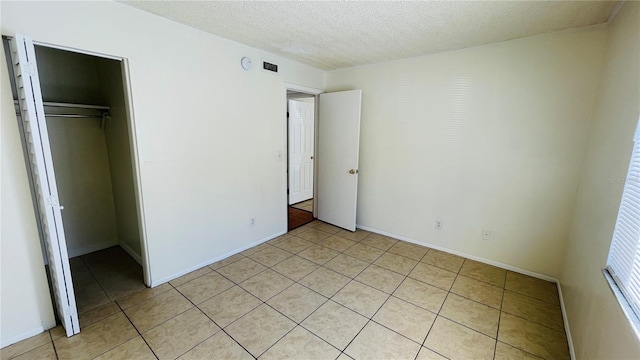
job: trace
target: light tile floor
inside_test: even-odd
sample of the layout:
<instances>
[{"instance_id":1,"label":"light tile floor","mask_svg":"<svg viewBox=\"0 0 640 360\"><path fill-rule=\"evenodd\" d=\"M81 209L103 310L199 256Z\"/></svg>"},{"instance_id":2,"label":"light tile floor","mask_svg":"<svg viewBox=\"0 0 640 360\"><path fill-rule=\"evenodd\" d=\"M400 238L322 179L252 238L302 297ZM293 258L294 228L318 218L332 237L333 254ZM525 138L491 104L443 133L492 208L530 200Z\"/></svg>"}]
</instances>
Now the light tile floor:
<instances>
[{"instance_id":1,"label":"light tile floor","mask_svg":"<svg viewBox=\"0 0 640 360\"><path fill-rule=\"evenodd\" d=\"M116 282L123 281L129 291L132 286L125 276L112 282L111 294L105 289L96 289L91 278L81 271L74 272L74 281L90 285L86 291L95 302L87 302L80 316L82 332L68 339L59 327L1 350L1 358L36 359L90 359L203 359L419 359L568 359L569 355L556 288L554 284L435 250L360 230L353 233L316 221L282 236L152 289L119 292Z\"/></svg>"}]
</instances>

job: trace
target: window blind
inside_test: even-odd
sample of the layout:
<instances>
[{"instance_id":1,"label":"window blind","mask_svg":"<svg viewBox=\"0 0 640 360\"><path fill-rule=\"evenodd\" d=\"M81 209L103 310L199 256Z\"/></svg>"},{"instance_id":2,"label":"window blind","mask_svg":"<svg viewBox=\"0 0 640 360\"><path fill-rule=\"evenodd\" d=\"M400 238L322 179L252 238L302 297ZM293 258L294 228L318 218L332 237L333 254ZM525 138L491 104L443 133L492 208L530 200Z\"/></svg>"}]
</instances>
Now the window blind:
<instances>
[{"instance_id":1,"label":"window blind","mask_svg":"<svg viewBox=\"0 0 640 360\"><path fill-rule=\"evenodd\" d=\"M640 317L640 118L634 137L634 146L624 188L609 254L607 261L607 270L626 299L636 316Z\"/></svg>"}]
</instances>

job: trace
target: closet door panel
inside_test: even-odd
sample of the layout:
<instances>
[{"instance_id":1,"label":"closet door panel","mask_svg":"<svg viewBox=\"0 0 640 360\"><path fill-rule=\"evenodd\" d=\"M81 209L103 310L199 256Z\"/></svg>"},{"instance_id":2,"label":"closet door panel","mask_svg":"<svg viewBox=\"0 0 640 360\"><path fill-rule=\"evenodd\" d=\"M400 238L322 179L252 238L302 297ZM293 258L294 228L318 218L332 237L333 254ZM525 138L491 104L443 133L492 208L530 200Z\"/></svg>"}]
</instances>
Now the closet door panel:
<instances>
[{"instance_id":1,"label":"closet door panel","mask_svg":"<svg viewBox=\"0 0 640 360\"><path fill-rule=\"evenodd\" d=\"M44 240L49 261L49 270L58 314L68 337L80 332L74 293L61 213L62 207L59 203L52 158L43 105L34 47L32 40L28 37L17 33L10 41L11 56L18 93L21 118L35 190L38 210L42 224Z\"/></svg>"}]
</instances>

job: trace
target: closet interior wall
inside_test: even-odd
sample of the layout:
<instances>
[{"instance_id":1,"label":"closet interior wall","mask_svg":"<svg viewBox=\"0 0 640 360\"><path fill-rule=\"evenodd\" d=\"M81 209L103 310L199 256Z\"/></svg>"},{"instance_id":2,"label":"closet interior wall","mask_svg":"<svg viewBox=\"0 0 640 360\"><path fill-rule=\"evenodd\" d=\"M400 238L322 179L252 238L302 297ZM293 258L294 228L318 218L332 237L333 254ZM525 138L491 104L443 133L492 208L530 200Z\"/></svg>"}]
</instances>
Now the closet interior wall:
<instances>
[{"instance_id":1,"label":"closet interior wall","mask_svg":"<svg viewBox=\"0 0 640 360\"><path fill-rule=\"evenodd\" d=\"M113 246L119 245L141 264L141 250L136 209L128 126L124 95L121 62L113 60L40 46L35 47L43 98L44 102L110 106L109 117L104 122L100 118L80 117L75 118L50 116L46 117L60 201L64 207L63 220L69 256L75 257ZM96 114L95 110L64 108L55 108L55 113ZM45 112L50 113L54 111L45 106Z\"/></svg>"}]
</instances>

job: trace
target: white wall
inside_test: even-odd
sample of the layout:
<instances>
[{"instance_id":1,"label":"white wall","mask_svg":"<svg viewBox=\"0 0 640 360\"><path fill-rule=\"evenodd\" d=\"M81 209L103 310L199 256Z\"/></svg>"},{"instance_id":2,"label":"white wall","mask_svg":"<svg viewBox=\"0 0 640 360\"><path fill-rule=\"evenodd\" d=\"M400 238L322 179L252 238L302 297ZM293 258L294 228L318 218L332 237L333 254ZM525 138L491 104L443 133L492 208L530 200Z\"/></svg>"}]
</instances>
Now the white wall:
<instances>
[{"instance_id":1,"label":"white wall","mask_svg":"<svg viewBox=\"0 0 640 360\"><path fill-rule=\"evenodd\" d=\"M1 54L0 75L1 110L0 123L0 154L1 158L0 177L0 332L0 348L34 334L55 325L55 322L35 217L22 149L8 76L8 72L3 49Z\"/></svg>"},{"instance_id":2,"label":"white wall","mask_svg":"<svg viewBox=\"0 0 640 360\"><path fill-rule=\"evenodd\" d=\"M18 32L28 34L38 41L127 58L129 62L131 87L141 167L142 194L152 283L157 284L250 244L286 231L286 195L285 162L276 160L278 151L285 151L284 82L324 89L324 72L157 17L115 2L1 2L1 32L8 35ZM36 275L42 273L37 234L32 213L16 215L15 226L26 231L25 235L3 227L3 244L17 238L25 240L20 244L37 250L11 253L12 263L2 263L2 276L14 276L20 281L2 283L1 299L3 308L2 342L19 335L22 328L35 329L42 324L33 318L45 318L36 305L48 295L46 284ZM2 172L3 195L5 189L30 209L29 191L20 178L11 183L7 181L19 175L12 167L8 173ZM252 57L256 61L264 56L279 64L280 74L272 74L255 69L244 72L239 63L242 56ZM15 146L3 152L3 168L5 157L23 162L21 147ZM34 314L17 321L4 322L4 314L20 312L22 308ZM32 287L33 304L16 296L24 286ZM10 129L2 134L10 141L19 143L18 133ZM15 115L6 113L3 106L3 122L15 122ZM9 90L1 93L3 105L11 100ZM2 89L10 87L3 70ZM250 217L256 217L256 226L250 227ZM3 196L2 207L8 206ZM27 267L27 272L16 271Z\"/></svg>"},{"instance_id":3,"label":"white wall","mask_svg":"<svg viewBox=\"0 0 640 360\"><path fill-rule=\"evenodd\" d=\"M106 139L100 119L84 118L67 118L48 116L46 120L60 201L64 208L62 215L69 257L75 257L117 245L118 237L115 209ZM67 113L74 112L74 109L67 109ZM57 109L61 114L63 109Z\"/></svg>"},{"instance_id":4,"label":"white wall","mask_svg":"<svg viewBox=\"0 0 640 360\"><path fill-rule=\"evenodd\" d=\"M572 336L577 358L640 359L640 342L636 338L600 270L605 266L608 254L633 145L633 136L640 110L640 2L626 2L609 28L608 32L606 53L587 151L575 205L569 243L561 280Z\"/></svg>"},{"instance_id":5,"label":"white wall","mask_svg":"<svg viewBox=\"0 0 640 360\"><path fill-rule=\"evenodd\" d=\"M410 59L333 71L327 74L327 91L363 89L357 224L364 226L553 277L560 272L589 125L601 65L606 29L599 27L516 40ZM492 230L491 241L482 241L482 229ZM435 219L443 220L443 230L434 230Z\"/></svg>"},{"instance_id":6,"label":"white wall","mask_svg":"<svg viewBox=\"0 0 640 360\"><path fill-rule=\"evenodd\" d=\"M110 118L105 128L105 133L110 169L117 224L117 231L118 243L138 261L141 261L141 248L139 227L135 193L133 168L130 147L130 141L121 66L120 62L104 59L97 62L98 76L105 103L110 105Z\"/></svg>"}]
</instances>

